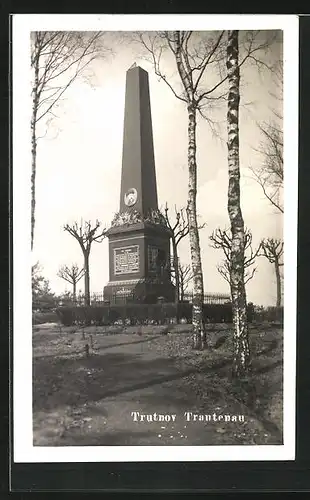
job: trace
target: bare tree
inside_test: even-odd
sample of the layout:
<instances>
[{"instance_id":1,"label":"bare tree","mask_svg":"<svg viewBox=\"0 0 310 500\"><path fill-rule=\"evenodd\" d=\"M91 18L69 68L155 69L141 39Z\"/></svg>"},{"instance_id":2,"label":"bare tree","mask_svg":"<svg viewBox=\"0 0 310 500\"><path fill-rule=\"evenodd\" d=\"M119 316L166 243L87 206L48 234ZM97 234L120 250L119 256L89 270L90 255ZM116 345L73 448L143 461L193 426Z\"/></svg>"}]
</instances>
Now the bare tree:
<instances>
[{"instance_id":1,"label":"bare tree","mask_svg":"<svg viewBox=\"0 0 310 500\"><path fill-rule=\"evenodd\" d=\"M175 303L179 302L180 296L180 267L178 253L178 246L182 239L184 239L189 233L189 224L186 210L184 208L178 209L175 205L175 215L173 223L169 213L169 209L167 203L166 204L164 212L164 215L167 227L169 228L171 233L172 255L172 268L171 270L174 276L175 282ZM201 229L205 227L205 223L199 225L197 229Z\"/></svg>"},{"instance_id":2,"label":"bare tree","mask_svg":"<svg viewBox=\"0 0 310 500\"><path fill-rule=\"evenodd\" d=\"M284 213L284 207L281 198L281 194L283 186L284 177L283 158L283 133L280 127L273 123L265 123L258 126L263 136L263 140L258 150L261 154L262 162L259 167L256 168L250 167L253 177L262 189L264 195L267 199L279 212Z\"/></svg>"},{"instance_id":3,"label":"bare tree","mask_svg":"<svg viewBox=\"0 0 310 500\"><path fill-rule=\"evenodd\" d=\"M179 263L179 276L180 296L180 301L182 302L184 301L184 297L189 284L193 281L194 275L192 271L191 266L188 264L183 264Z\"/></svg>"},{"instance_id":4,"label":"bare tree","mask_svg":"<svg viewBox=\"0 0 310 500\"><path fill-rule=\"evenodd\" d=\"M85 294L85 305L88 306L90 305L90 280L89 259L92 242L96 242L101 243L106 235L106 229L101 229L101 223L97 220L93 228L91 221L82 221L79 225L76 221L72 225L66 224L63 229L73 236L78 242L81 248L83 254L84 260L84 272Z\"/></svg>"},{"instance_id":5,"label":"bare tree","mask_svg":"<svg viewBox=\"0 0 310 500\"><path fill-rule=\"evenodd\" d=\"M222 249L224 253L225 258L223 262L217 266L217 269L222 276L230 285L231 283L232 261L232 236L230 230L217 228L209 238L212 243L212 247L216 249ZM259 253L261 247L260 244L254 252L252 245L252 232L246 228L244 230L244 284L246 285L254 276L257 268L252 266L255 264L255 260Z\"/></svg>"},{"instance_id":6,"label":"bare tree","mask_svg":"<svg viewBox=\"0 0 310 500\"><path fill-rule=\"evenodd\" d=\"M248 333L247 310L246 295L244 273L245 249L245 237L244 222L240 202L240 170L239 147L239 114L240 92L240 70L238 62L239 58L239 32L236 30L229 30L227 40L227 55L226 62L229 90L227 116L227 128L228 138L227 142L228 154L228 203L227 205L231 228L230 276L230 285L233 317L234 333L234 347L233 376L238 378L243 376L250 370L250 353Z\"/></svg>"},{"instance_id":7,"label":"bare tree","mask_svg":"<svg viewBox=\"0 0 310 500\"><path fill-rule=\"evenodd\" d=\"M73 300L75 304L76 302L76 286L77 284L84 275L85 273L84 268L80 269L78 265L73 263L70 267L66 265L61 266L58 271L57 275L64 280L73 285Z\"/></svg>"},{"instance_id":8,"label":"bare tree","mask_svg":"<svg viewBox=\"0 0 310 500\"><path fill-rule=\"evenodd\" d=\"M189 231L189 226L186 211L182 207L179 211L175 206L175 221L173 224L169 217L169 208L166 202L165 211L165 218L167 225L171 232L172 256L172 267L171 271L173 272L175 280L175 302L178 303L180 295L180 284L179 267L178 248L179 242L183 239L188 235Z\"/></svg>"},{"instance_id":9,"label":"bare tree","mask_svg":"<svg viewBox=\"0 0 310 500\"><path fill-rule=\"evenodd\" d=\"M169 209L167 203L166 203L164 216L166 221L167 226L171 232L172 256L172 268L171 270L174 276L175 284L175 302L178 303L180 299L180 296L184 296L184 288L182 294L181 283L181 274L183 267L179 264L178 250L178 246L181 241L189 234L189 224L186 210L184 208L178 209L175 205L175 212L174 223L169 215ZM203 229L206 224L204 223L199 225L198 224L198 229ZM193 278L193 272L192 275Z\"/></svg>"},{"instance_id":10,"label":"bare tree","mask_svg":"<svg viewBox=\"0 0 310 500\"><path fill-rule=\"evenodd\" d=\"M282 128L283 118L282 111L272 109L273 119L268 122L259 123L257 124L262 137L259 147L253 149L260 154L261 161L260 166L255 167L249 166L252 176L262 189L264 195L267 199L280 213L284 213L284 207L281 197L284 179L283 139L283 126ZM271 95L280 102L282 108L283 104L283 62L279 61L278 67L273 70L276 93Z\"/></svg>"},{"instance_id":11,"label":"bare tree","mask_svg":"<svg viewBox=\"0 0 310 500\"><path fill-rule=\"evenodd\" d=\"M270 263L274 264L276 279L277 293L276 304L277 308L281 306L281 300L282 296L281 289L281 282L282 284L280 269L283 264L283 258L284 244L282 240L271 238L267 238L262 240L261 245L262 253L260 254L267 258Z\"/></svg>"},{"instance_id":12,"label":"bare tree","mask_svg":"<svg viewBox=\"0 0 310 500\"><path fill-rule=\"evenodd\" d=\"M78 77L83 74L87 66L96 58L103 54L102 33L98 32L60 32L38 31L31 34L31 67L33 71L32 92L31 142L32 146L31 201L31 248L33 248L35 219L35 205L36 201L35 190L37 159L38 127L39 122L45 121L46 126L55 115L54 110L60 102L65 92Z\"/></svg>"},{"instance_id":13,"label":"bare tree","mask_svg":"<svg viewBox=\"0 0 310 500\"><path fill-rule=\"evenodd\" d=\"M194 276L191 268L190 264L183 264L181 263L179 257L178 259L178 266L179 288L179 293L178 302L180 301L184 301L184 296L189 284L193 279ZM171 269L171 279L173 284L175 285L176 281L176 275L175 271L174 264L172 264Z\"/></svg>"}]
</instances>

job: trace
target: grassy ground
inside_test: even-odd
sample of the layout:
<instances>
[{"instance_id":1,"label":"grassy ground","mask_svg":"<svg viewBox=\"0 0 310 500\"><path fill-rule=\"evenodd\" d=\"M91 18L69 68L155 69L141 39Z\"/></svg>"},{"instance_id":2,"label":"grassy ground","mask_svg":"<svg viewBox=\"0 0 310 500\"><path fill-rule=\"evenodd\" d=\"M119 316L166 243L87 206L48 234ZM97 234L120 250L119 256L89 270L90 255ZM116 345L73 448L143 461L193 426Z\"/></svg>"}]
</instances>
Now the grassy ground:
<instances>
[{"instance_id":1,"label":"grassy ground","mask_svg":"<svg viewBox=\"0 0 310 500\"><path fill-rule=\"evenodd\" d=\"M137 327L88 327L84 331L72 327L59 329L57 325L34 325L33 342L33 419L34 445L42 446L93 445L161 445L282 444L282 328L269 325L251 325L250 338L253 360L253 373L250 379L237 384L231 381L231 331L227 325L208 325L209 348L201 352L191 350L191 337L188 325ZM176 415L175 421L134 421L132 412L147 414ZM212 416L211 421L189 421L183 416L185 412ZM244 422L227 422L218 419L219 415L244 415ZM89 347L88 357L85 348L86 343Z\"/></svg>"}]
</instances>

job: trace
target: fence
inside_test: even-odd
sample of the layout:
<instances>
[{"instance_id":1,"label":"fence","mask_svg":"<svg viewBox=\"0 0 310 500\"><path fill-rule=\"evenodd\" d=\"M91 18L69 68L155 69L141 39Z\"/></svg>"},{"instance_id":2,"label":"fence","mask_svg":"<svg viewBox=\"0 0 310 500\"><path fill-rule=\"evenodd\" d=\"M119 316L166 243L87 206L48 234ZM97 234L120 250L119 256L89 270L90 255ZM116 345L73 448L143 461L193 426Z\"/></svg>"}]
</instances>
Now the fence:
<instances>
[{"instance_id":1,"label":"fence","mask_svg":"<svg viewBox=\"0 0 310 500\"><path fill-rule=\"evenodd\" d=\"M230 303L230 295L217 293L204 294L204 304L225 304ZM110 304L116 305L119 304L128 304L136 302L133 292L132 294L115 294L111 296L110 300ZM100 306L105 304L106 302L103 294L92 294L91 299L91 306ZM185 293L183 301L192 304L193 302L193 293ZM83 302L81 302L76 305L83 305Z\"/></svg>"},{"instance_id":2,"label":"fence","mask_svg":"<svg viewBox=\"0 0 310 500\"><path fill-rule=\"evenodd\" d=\"M207 304L225 304L230 303L231 300L230 295L217 293L211 293L209 294L204 294L204 303ZM184 296L184 301L191 303L193 302L193 293L185 293Z\"/></svg>"}]
</instances>

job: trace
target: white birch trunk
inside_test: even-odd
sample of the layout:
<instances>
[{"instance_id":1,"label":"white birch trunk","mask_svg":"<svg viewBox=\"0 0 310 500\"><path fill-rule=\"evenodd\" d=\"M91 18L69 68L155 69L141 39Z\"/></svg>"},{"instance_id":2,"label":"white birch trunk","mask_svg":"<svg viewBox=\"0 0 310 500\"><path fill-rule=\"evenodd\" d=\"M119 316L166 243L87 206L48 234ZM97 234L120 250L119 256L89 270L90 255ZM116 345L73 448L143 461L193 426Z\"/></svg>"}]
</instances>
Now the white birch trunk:
<instances>
[{"instance_id":1,"label":"white birch trunk","mask_svg":"<svg viewBox=\"0 0 310 500\"><path fill-rule=\"evenodd\" d=\"M187 96L188 124L188 162L189 176L187 212L188 218L191 261L192 271L194 276L193 281L193 309L192 313L193 333L193 349L203 349L206 342L206 335L203 314L204 293L199 236L196 207L197 187L196 139L196 122L197 104L194 99L194 92L191 80L186 70L181 56L182 52L180 41L180 34L177 30L175 33L175 45L176 49L175 54L178 71Z\"/></svg>"},{"instance_id":2,"label":"white birch trunk","mask_svg":"<svg viewBox=\"0 0 310 500\"><path fill-rule=\"evenodd\" d=\"M230 220L232 237L231 248L231 259L230 282L233 315L234 343L233 376L237 377L242 377L249 371L250 365L250 351L249 346L247 317L246 296L244 280L244 223L240 203L240 176L239 153L239 131L240 73L238 63L238 30L228 31L227 58L226 62L229 87L227 121L228 140L227 144L228 150L228 173L229 177L228 192L228 212Z\"/></svg>"},{"instance_id":3,"label":"white birch trunk","mask_svg":"<svg viewBox=\"0 0 310 500\"><path fill-rule=\"evenodd\" d=\"M188 160L189 174L188 197L187 213L188 217L190 248L192 271L194 276L193 281L193 309L192 313L193 335L193 347L196 349L203 349L206 341L205 334L205 328L203 314L204 291L203 286L203 280L199 236L199 232L197 220L196 202L197 192L197 175L196 152L196 108L192 105L188 105Z\"/></svg>"},{"instance_id":4,"label":"white birch trunk","mask_svg":"<svg viewBox=\"0 0 310 500\"><path fill-rule=\"evenodd\" d=\"M85 306L90 306L90 280L89 261L89 252L86 250L83 251L84 255L84 267L85 271L84 280Z\"/></svg>"}]
</instances>

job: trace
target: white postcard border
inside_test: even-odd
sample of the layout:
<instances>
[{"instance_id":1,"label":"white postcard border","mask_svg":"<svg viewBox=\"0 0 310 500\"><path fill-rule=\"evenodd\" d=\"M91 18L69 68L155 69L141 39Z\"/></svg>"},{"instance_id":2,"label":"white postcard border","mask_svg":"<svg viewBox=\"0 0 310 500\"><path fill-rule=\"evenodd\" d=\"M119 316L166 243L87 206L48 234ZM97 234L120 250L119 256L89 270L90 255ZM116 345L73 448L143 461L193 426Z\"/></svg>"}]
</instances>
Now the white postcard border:
<instances>
[{"instance_id":1,"label":"white postcard border","mask_svg":"<svg viewBox=\"0 0 310 500\"><path fill-rule=\"evenodd\" d=\"M13 211L13 415L13 460L18 463L43 462L80 462L185 461L294 460L295 456L296 301L297 255L297 199L298 177L298 15L163 15L67 15L15 14L13 18L13 31L12 35L13 51ZM284 420L283 428L284 444L273 446L164 446L50 447L34 447L32 441L32 334L31 299L30 204L31 145L30 128L31 103L30 72L30 32L38 30L86 30L91 31L104 30L115 31L175 29L176 25L180 29L210 30L223 29L282 29L284 33L284 110L285 206L284 229L285 251L284 284Z\"/></svg>"}]
</instances>

